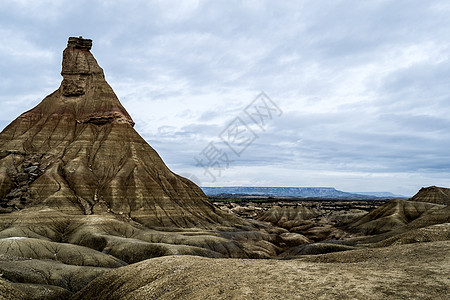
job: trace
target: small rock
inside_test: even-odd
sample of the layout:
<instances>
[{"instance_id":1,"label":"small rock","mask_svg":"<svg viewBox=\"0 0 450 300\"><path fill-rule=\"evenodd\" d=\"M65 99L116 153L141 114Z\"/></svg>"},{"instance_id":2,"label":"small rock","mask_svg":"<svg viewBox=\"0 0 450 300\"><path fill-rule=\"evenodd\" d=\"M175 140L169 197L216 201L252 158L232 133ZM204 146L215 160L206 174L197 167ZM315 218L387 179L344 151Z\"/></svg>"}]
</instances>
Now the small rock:
<instances>
[{"instance_id":1,"label":"small rock","mask_svg":"<svg viewBox=\"0 0 450 300\"><path fill-rule=\"evenodd\" d=\"M38 166L34 165L31 166L24 169L26 170L23 171L28 172L33 172L38 169Z\"/></svg>"}]
</instances>

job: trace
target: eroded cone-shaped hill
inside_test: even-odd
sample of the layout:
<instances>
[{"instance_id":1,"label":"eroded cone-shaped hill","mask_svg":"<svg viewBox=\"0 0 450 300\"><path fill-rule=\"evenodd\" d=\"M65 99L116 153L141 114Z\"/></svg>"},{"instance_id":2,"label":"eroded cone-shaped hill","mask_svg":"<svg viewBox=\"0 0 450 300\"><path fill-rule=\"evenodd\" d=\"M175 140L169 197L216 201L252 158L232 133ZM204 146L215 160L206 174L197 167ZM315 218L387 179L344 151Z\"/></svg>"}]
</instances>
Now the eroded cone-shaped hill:
<instances>
[{"instance_id":1,"label":"eroded cone-shaped hill","mask_svg":"<svg viewBox=\"0 0 450 300\"><path fill-rule=\"evenodd\" d=\"M230 220L238 223L238 219L216 210L207 200L200 188L190 181L171 172L156 152L133 128L134 123L105 79L103 71L90 51L92 41L80 38L69 38L68 46L63 52L62 73L63 79L60 87L35 107L21 115L0 134L0 210L7 212L38 205L54 208L69 214L115 213L130 217L143 224L153 226L208 227L212 224L228 224Z\"/></svg>"},{"instance_id":2,"label":"eroded cone-shaped hill","mask_svg":"<svg viewBox=\"0 0 450 300\"><path fill-rule=\"evenodd\" d=\"M439 187L433 186L429 186L431 187L424 187L419 190L419 192L414 195L411 199L413 201L427 202L432 203L446 205L450 205L450 189L448 188Z\"/></svg>"},{"instance_id":3,"label":"eroded cone-shaped hill","mask_svg":"<svg viewBox=\"0 0 450 300\"><path fill-rule=\"evenodd\" d=\"M402 199L392 199L392 200L363 216L356 218L349 226L350 229L363 232L366 234L378 234L395 230L409 230L411 226L418 228L448 222L450 217L448 210L445 206L431 203L410 201Z\"/></svg>"}]
</instances>

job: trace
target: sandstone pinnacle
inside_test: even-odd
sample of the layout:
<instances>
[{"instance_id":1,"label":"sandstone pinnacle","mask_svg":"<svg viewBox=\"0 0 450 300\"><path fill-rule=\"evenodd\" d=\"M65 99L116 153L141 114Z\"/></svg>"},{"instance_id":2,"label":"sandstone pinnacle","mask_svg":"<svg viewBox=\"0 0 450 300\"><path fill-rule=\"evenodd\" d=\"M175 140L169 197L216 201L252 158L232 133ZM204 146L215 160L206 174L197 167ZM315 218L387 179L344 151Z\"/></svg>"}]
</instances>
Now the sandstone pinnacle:
<instances>
[{"instance_id":1,"label":"sandstone pinnacle","mask_svg":"<svg viewBox=\"0 0 450 300\"><path fill-rule=\"evenodd\" d=\"M215 210L199 187L192 182L170 171L157 153L133 128L134 122L106 81L103 71L90 51L93 40L71 37L63 53L61 86L35 107L21 115L0 133L0 211L8 212L32 206L48 207L72 214L111 214L120 215L149 226L207 227L214 223L223 224L235 219L227 214Z\"/></svg>"}]
</instances>

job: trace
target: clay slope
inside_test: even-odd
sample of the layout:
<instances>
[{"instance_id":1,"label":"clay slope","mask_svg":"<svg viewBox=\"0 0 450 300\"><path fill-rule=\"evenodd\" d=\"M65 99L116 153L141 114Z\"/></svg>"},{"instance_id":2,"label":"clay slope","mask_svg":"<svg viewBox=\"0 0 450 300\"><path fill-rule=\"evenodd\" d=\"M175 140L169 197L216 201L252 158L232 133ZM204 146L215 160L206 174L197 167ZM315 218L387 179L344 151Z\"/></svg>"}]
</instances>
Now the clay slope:
<instances>
[{"instance_id":1,"label":"clay slope","mask_svg":"<svg viewBox=\"0 0 450 300\"><path fill-rule=\"evenodd\" d=\"M432 203L446 205L450 205L450 189L448 188L439 187L433 186L429 186L431 187L421 188L411 199L411 201L415 201Z\"/></svg>"},{"instance_id":2,"label":"clay slope","mask_svg":"<svg viewBox=\"0 0 450 300\"><path fill-rule=\"evenodd\" d=\"M288 205L284 206L275 206L260 214L257 218L258 221L263 221L279 227L284 228L293 233L299 233L305 236L312 241L320 241L334 239L340 239L344 238L346 234L340 229L336 225L346 220L351 219L358 215L364 214L366 212L360 210L340 211L331 212L330 210L321 209L313 207L307 207L299 205Z\"/></svg>"},{"instance_id":3,"label":"clay slope","mask_svg":"<svg viewBox=\"0 0 450 300\"><path fill-rule=\"evenodd\" d=\"M393 199L382 206L363 216L357 218L347 226L349 230L362 232L365 234L378 234L395 230L398 232L402 230L404 231L415 228L419 228L435 224L445 223L449 221L450 217L450 213L446 207L441 205L423 202L417 202L400 199Z\"/></svg>"},{"instance_id":4,"label":"clay slope","mask_svg":"<svg viewBox=\"0 0 450 300\"><path fill-rule=\"evenodd\" d=\"M64 263L94 261L88 265L99 266L106 266L104 261L108 261L108 267L116 267L115 261L123 261L127 263L132 263L146 259L166 255L185 254L212 257L231 257L248 258L255 255L248 247L253 242L266 241L267 252L272 251L275 246L267 241L275 241L276 235L263 230L245 231L245 228L221 228L225 231L205 230L194 228L179 229L169 228L165 231L150 229L136 222L119 220L115 215L69 215L50 209L44 209L30 208L14 213L0 215L0 250L4 249L1 253L35 259L50 259L54 253L58 252L57 260ZM75 245L91 249L76 248ZM114 256L108 259L104 254ZM48 247L55 250L49 252Z\"/></svg>"},{"instance_id":5,"label":"clay slope","mask_svg":"<svg viewBox=\"0 0 450 300\"><path fill-rule=\"evenodd\" d=\"M35 207L0 215L0 270L1 278L9 281L14 287L26 294L27 299L66 299L101 274L114 268L152 258L171 255L193 255L214 258L268 258L276 256L281 250L282 243L287 241L294 246L304 242L288 235L278 236L280 229L263 228L221 227L216 230L208 230L196 228L166 228L166 231L151 229L131 220L118 218L115 214L95 215L83 215L67 214L53 209Z\"/></svg>"},{"instance_id":6,"label":"clay slope","mask_svg":"<svg viewBox=\"0 0 450 300\"><path fill-rule=\"evenodd\" d=\"M216 224L230 225L241 222L236 218L216 210L209 202L199 187L190 181L171 172L159 156L133 128L134 123L106 81L102 70L90 51L91 40L70 37L68 46L63 52L62 73L63 79L60 87L35 107L21 115L0 133L0 201L1 211L8 212L38 205L53 208L68 214L97 214L110 213L123 215L148 226L210 227Z\"/></svg>"},{"instance_id":7,"label":"clay slope","mask_svg":"<svg viewBox=\"0 0 450 300\"><path fill-rule=\"evenodd\" d=\"M441 241L450 241L450 223L444 223L418 228L412 228L403 233L394 235L391 237L381 241L372 245L372 247L385 247L393 245L409 244L416 243L430 242Z\"/></svg>"},{"instance_id":8,"label":"clay slope","mask_svg":"<svg viewBox=\"0 0 450 300\"><path fill-rule=\"evenodd\" d=\"M26 297L24 293L17 289L10 283L2 279L0 279L0 299L2 300L13 299L18 300L22 300L26 299Z\"/></svg>"},{"instance_id":9,"label":"clay slope","mask_svg":"<svg viewBox=\"0 0 450 300\"><path fill-rule=\"evenodd\" d=\"M148 260L132 265L116 269L99 277L72 298L75 299L251 299L435 299L445 299L449 292L450 281L448 276L450 267L446 253L450 251L450 242L436 242L411 245L404 245L378 249L349 251L309 257L304 259L286 261L278 260L234 260L212 259L186 256L178 257L173 256Z\"/></svg>"}]
</instances>

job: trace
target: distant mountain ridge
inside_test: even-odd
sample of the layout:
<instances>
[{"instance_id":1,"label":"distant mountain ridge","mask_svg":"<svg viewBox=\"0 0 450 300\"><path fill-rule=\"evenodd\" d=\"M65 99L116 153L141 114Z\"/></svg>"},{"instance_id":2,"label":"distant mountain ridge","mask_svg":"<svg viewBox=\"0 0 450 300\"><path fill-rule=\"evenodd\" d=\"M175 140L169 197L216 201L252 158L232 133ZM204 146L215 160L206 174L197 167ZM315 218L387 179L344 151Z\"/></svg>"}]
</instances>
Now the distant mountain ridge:
<instances>
[{"instance_id":1,"label":"distant mountain ridge","mask_svg":"<svg viewBox=\"0 0 450 300\"><path fill-rule=\"evenodd\" d=\"M236 196L239 195L271 196L286 197L299 197L322 198L340 198L344 199L347 198L364 199L381 197L376 195L369 195L345 192L336 189L332 187L254 187L235 186L231 187L201 187L204 193L209 196L226 195ZM395 195L389 196L382 195L383 198L392 198L396 197Z\"/></svg>"},{"instance_id":2,"label":"distant mountain ridge","mask_svg":"<svg viewBox=\"0 0 450 300\"><path fill-rule=\"evenodd\" d=\"M396 194L389 192L354 192L352 193L357 194L371 196L387 198L409 198L405 196L404 195Z\"/></svg>"}]
</instances>

